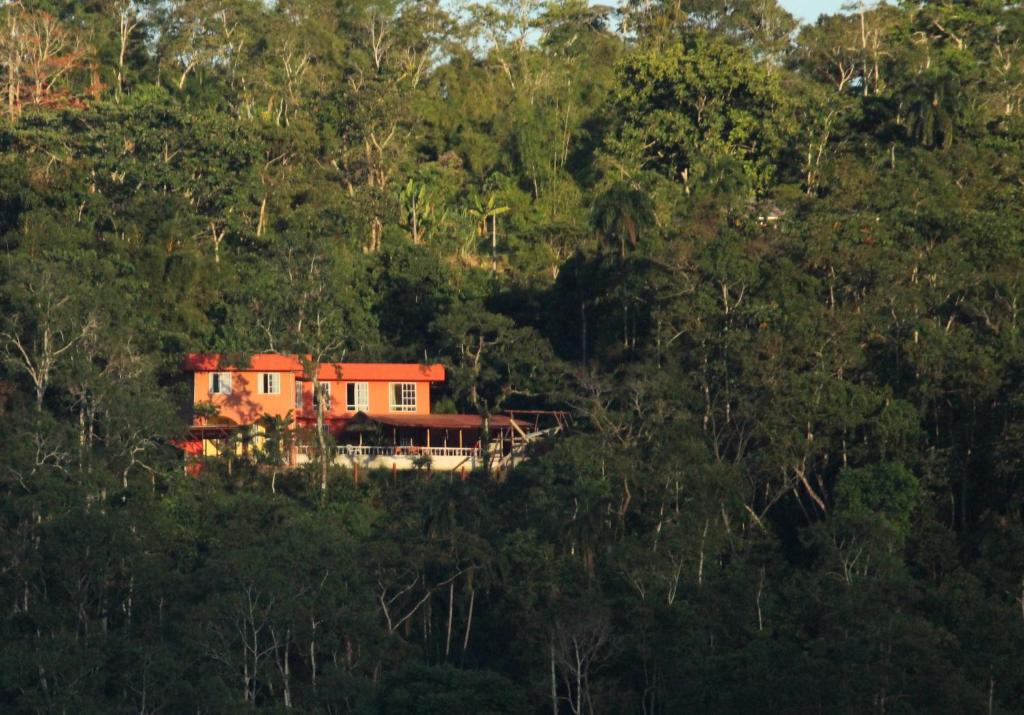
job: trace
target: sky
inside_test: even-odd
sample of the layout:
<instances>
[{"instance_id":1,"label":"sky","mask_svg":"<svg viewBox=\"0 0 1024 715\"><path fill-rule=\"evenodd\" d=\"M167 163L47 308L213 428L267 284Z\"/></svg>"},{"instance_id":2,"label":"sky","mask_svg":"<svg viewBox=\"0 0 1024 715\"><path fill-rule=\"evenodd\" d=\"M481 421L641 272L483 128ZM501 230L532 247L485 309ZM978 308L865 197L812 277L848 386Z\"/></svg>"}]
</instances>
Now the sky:
<instances>
[{"instance_id":1,"label":"sky","mask_svg":"<svg viewBox=\"0 0 1024 715\"><path fill-rule=\"evenodd\" d=\"M779 0L779 4L800 20L806 22L813 23L820 14L832 14L838 11L848 0Z\"/></svg>"}]
</instances>

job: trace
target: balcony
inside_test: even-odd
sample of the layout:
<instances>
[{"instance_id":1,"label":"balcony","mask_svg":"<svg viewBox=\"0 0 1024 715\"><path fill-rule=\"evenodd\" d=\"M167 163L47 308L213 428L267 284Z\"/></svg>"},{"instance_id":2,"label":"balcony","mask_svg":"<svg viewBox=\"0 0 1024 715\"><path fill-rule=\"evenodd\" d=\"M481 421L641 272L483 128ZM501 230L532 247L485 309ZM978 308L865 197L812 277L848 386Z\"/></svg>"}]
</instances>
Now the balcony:
<instances>
[{"instance_id":1,"label":"balcony","mask_svg":"<svg viewBox=\"0 0 1024 715\"><path fill-rule=\"evenodd\" d=\"M372 469L405 470L420 468L429 468L436 471L471 471L483 466L482 450L477 447L450 447L342 445L334 448L334 464L352 469L368 470ZM304 445L297 448L295 463L300 464L309 462L315 454L315 447ZM499 453L496 445L490 456L491 467L506 466L513 455Z\"/></svg>"},{"instance_id":2,"label":"balcony","mask_svg":"<svg viewBox=\"0 0 1024 715\"><path fill-rule=\"evenodd\" d=\"M375 446L343 445L336 448L337 456L360 457L378 456L423 458L428 457L432 459L446 457L478 458L481 452L480 448L405 446Z\"/></svg>"}]
</instances>

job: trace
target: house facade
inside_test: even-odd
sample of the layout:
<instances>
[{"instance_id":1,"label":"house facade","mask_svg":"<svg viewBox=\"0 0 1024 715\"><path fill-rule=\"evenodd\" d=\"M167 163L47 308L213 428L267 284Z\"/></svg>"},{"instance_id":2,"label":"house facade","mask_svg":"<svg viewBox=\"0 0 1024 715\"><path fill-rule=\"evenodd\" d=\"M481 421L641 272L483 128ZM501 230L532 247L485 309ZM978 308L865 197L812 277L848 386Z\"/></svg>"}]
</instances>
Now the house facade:
<instances>
[{"instance_id":1,"label":"house facade","mask_svg":"<svg viewBox=\"0 0 1024 715\"><path fill-rule=\"evenodd\" d=\"M295 435L285 457L292 466L309 460L314 453L310 431L316 429L318 413L322 404L325 430L332 436L335 463L355 469L410 469L427 466L432 469L473 469L484 465L482 460L511 460L525 433L514 419L500 414L489 418L486 425L479 415L432 414L431 409L431 386L445 381L444 366L397 363L321 363L318 367L293 355L259 354L233 361L220 354L190 354L185 357L183 369L190 375L193 416L185 451L193 457L254 454L264 449L267 431L273 422ZM490 448L484 451L481 441L486 429ZM310 379L315 368L318 380Z\"/></svg>"}]
</instances>

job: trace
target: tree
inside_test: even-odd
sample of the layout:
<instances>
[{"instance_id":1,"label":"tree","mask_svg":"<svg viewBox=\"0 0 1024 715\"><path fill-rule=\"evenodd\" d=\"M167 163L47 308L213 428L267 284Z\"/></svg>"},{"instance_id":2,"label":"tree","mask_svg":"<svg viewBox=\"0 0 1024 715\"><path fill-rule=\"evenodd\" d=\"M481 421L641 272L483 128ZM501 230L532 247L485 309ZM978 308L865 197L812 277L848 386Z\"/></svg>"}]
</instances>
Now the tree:
<instances>
[{"instance_id":1,"label":"tree","mask_svg":"<svg viewBox=\"0 0 1024 715\"><path fill-rule=\"evenodd\" d=\"M683 185L687 192L700 187L724 162L733 161L752 190L762 191L773 177L782 150L792 129L779 79L754 62L749 53L718 38L700 32L683 42L661 50L639 51L620 64L613 99L614 112L621 120L608 146L612 152L625 156L634 166L653 168Z\"/></svg>"},{"instance_id":2,"label":"tree","mask_svg":"<svg viewBox=\"0 0 1024 715\"><path fill-rule=\"evenodd\" d=\"M509 211L510 207L497 205L496 195L492 193L484 204L478 197L474 205L468 209L468 214L479 221L478 230L478 235L487 235L487 224L489 219L491 226L491 244L492 274L496 273L497 265L497 217Z\"/></svg>"},{"instance_id":3,"label":"tree","mask_svg":"<svg viewBox=\"0 0 1024 715\"><path fill-rule=\"evenodd\" d=\"M60 366L71 358L71 351L82 341L91 337L97 329L97 319L89 302L89 292L86 286L70 278L61 268L73 268L41 257L35 259L23 254L5 281L6 322L0 335L8 363L27 375L34 389L36 410L42 410L47 389Z\"/></svg>"},{"instance_id":4,"label":"tree","mask_svg":"<svg viewBox=\"0 0 1024 715\"><path fill-rule=\"evenodd\" d=\"M283 235L275 238L269 248L276 257L272 272L256 264L239 311L234 313L230 331L232 340L244 349L252 345L262 345L264 350L281 351L297 354L303 362L304 373L312 386L321 491L326 492L332 456L328 443L327 400L321 380L326 365L339 362L353 350L368 351L376 339L376 328L365 297L365 283L359 280L361 267L359 259L339 246L322 243L308 232L309 227L298 223Z\"/></svg>"},{"instance_id":5,"label":"tree","mask_svg":"<svg viewBox=\"0 0 1024 715\"><path fill-rule=\"evenodd\" d=\"M632 248L636 248L641 232L650 227L655 221L654 207L649 195L625 182L618 182L609 188L596 199L592 211L592 223L606 241L613 245L617 245L620 260L625 260L627 241Z\"/></svg>"},{"instance_id":6,"label":"tree","mask_svg":"<svg viewBox=\"0 0 1024 715\"><path fill-rule=\"evenodd\" d=\"M555 374L556 366L548 344L533 329L516 327L507 317L489 312L479 301L467 304L452 306L451 312L438 318L431 327L436 341L442 346L451 362L450 377L457 397L467 403L483 420L481 439L485 466L491 467L487 455L490 435L490 419L510 398L531 392L528 386L550 382Z\"/></svg>"},{"instance_id":7,"label":"tree","mask_svg":"<svg viewBox=\"0 0 1024 715\"><path fill-rule=\"evenodd\" d=\"M59 108L82 105L82 99L88 92L94 96L98 91L97 80L93 76L92 86L85 84L78 75L89 72L89 50L78 36L55 17L47 13L28 10L19 1L0 8L0 25L4 26L0 38L0 70L4 77L4 93L8 117L13 123L28 106Z\"/></svg>"},{"instance_id":8,"label":"tree","mask_svg":"<svg viewBox=\"0 0 1024 715\"><path fill-rule=\"evenodd\" d=\"M525 695L516 684L494 672L458 669L451 666L434 666L418 665L406 667L389 675L378 699L378 712L382 715L395 715L413 710L431 715L488 713L493 715L529 712Z\"/></svg>"},{"instance_id":9,"label":"tree","mask_svg":"<svg viewBox=\"0 0 1024 715\"><path fill-rule=\"evenodd\" d=\"M906 107L906 122L908 133L926 147L940 147L948 150L952 145L959 119L960 105L963 101L959 77L955 74L947 72L930 72L919 77L916 83L907 89L903 96Z\"/></svg>"}]
</instances>

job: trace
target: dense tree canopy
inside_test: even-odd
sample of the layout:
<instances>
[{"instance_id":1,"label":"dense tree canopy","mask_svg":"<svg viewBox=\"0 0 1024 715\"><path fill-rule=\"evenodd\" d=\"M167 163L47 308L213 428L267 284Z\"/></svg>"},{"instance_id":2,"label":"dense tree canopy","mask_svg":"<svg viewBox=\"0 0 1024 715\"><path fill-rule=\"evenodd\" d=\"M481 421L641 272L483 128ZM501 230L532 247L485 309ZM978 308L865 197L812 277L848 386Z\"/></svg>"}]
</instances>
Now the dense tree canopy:
<instances>
[{"instance_id":1,"label":"dense tree canopy","mask_svg":"<svg viewBox=\"0 0 1024 715\"><path fill-rule=\"evenodd\" d=\"M929 0L860 7L801 26L773 1L627 2L616 8L574 0L468 3L401 0L24 0L0 5L0 597L0 711L17 712L623 713L1022 712L1024 690L1024 6L1019 2ZM498 474L349 474L325 461L288 471L277 454L209 460L199 476L186 475L177 445L190 420L181 359L186 351L299 352L320 360L443 361L449 371L436 408L490 416L515 407L570 411L571 427L514 469Z\"/></svg>"}]
</instances>

